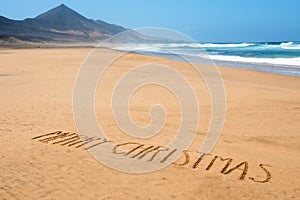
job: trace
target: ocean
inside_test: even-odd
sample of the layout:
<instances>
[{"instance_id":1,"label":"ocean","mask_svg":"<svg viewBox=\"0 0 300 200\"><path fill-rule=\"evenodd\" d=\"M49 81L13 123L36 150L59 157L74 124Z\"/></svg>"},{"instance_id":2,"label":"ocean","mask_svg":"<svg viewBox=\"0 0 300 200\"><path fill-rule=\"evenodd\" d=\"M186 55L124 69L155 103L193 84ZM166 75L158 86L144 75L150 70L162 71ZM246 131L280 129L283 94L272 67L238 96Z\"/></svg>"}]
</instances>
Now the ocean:
<instances>
[{"instance_id":1,"label":"ocean","mask_svg":"<svg viewBox=\"0 0 300 200\"><path fill-rule=\"evenodd\" d=\"M257 70L267 72L292 76L300 76L300 42L262 42L256 43L250 42L252 43L177 43L155 44L140 44L123 46L115 49L133 51L140 53L163 56L178 60L183 60L177 55L182 55L196 62L207 63L213 62L217 65Z\"/></svg>"}]
</instances>

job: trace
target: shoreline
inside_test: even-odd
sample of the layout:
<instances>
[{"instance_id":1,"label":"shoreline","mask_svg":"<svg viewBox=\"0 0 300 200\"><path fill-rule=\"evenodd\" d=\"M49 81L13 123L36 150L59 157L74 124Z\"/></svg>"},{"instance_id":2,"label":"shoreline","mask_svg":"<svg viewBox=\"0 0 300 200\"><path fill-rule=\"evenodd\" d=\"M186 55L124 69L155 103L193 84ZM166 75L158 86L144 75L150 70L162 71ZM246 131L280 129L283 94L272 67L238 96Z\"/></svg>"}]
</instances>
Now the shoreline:
<instances>
[{"instance_id":1,"label":"shoreline","mask_svg":"<svg viewBox=\"0 0 300 200\"><path fill-rule=\"evenodd\" d=\"M229 61L215 60L210 60L208 61L202 60L201 63L196 61L195 63L202 64L213 64L217 66L221 66L225 67L243 69L252 70L260 72L290 76L295 77L300 77L300 70L297 66L291 65L283 65L261 64L256 63L238 62ZM13 49L70 49L74 48L83 49L93 49L98 48L102 49L104 47L97 47L97 44L88 44L84 45L78 44L67 44L63 45L59 44L49 44L45 45L41 44L36 44L32 45L1 45L0 50ZM170 54L161 53L155 52L147 52L133 51L133 53L144 55L156 56L164 58L168 58L172 60L177 61L186 62L179 59ZM189 57L193 60L198 60L198 58ZM299 72L292 71L298 68ZM122 51L122 50L111 49L111 50ZM128 51L123 51L126 52Z\"/></svg>"},{"instance_id":2,"label":"shoreline","mask_svg":"<svg viewBox=\"0 0 300 200\"><path fill-rule=\"evenodd\" d=\"M300 77L300 69L296 66L292 65L281 65L261 64L256 63L236 62L230 61L214 60L212 59L206 62L203 58L202 61L195 63L202 64L213 64L217 66L220 66L234 68L245 69L263 72L283 75L295 77ZM181 60L177 58L170 54L145 52L144 54L143 52L140 54L146 55L150 55L169 58L175 61L179 61ZM294 74L292 69L297 69L299 72L294 72ZM280 71L275 71L273 70L277 68L278 69L279 67ZM193 60L197 60L197 58L189 57ZM138 53L140 52L136 52L134 53ZM183 61L181 62L185 62L187 61Z\"/></svg>"}]
</instances>

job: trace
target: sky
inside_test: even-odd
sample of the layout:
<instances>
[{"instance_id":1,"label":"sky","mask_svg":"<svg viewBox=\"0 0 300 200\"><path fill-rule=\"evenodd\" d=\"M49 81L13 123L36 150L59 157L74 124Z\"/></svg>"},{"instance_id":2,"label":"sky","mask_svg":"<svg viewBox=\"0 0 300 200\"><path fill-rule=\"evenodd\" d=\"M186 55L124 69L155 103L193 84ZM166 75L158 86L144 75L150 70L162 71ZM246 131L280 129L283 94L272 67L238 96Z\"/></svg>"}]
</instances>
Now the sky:
<instances>
[{"instance_id":1,"label":"sky","mask_svg":"<svg viewBox=\"0 0 300 200\"><path fill-rule=\"evenodd\" d=\"M46 11L63 3L84 16L93 19L100 19L109 23L117 24L127 28L158 27L172 29L183 33L200 42L254 42L277 41L300 41L300 0L253 0L249 1L237 0L131 0L90 0L86 1L76 0L49 0L45 1L37 0L1 0L0 15L6 17L13 19L19 19L32 18Z\"/></svg>"}]
</instances>

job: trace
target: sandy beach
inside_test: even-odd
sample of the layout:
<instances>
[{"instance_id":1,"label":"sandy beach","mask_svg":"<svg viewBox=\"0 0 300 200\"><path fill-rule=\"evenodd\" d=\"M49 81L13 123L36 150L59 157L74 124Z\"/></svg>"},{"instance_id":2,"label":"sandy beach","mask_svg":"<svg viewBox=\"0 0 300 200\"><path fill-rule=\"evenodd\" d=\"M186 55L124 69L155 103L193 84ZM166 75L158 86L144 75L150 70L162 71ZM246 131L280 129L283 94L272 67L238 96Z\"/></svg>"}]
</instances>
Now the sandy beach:
<instances>
[{"instance_id":1,"label":"sandy beach","mask_svg":"<svg viewBox=\"0 0 300 200\"><path fill-rule=\"evenodd\" d=\"M153 199L298 199L300 194L300 135L300 77L295 77L227 67L218 67L222 77L226 93L226 119L220 139L211 153L198 163L198 151L208 128L211 109L209 94L203 81L195 76L194 71L188 67L188 63L172 61L166 58L134 54L127 54L121 61L117 61L106 73L102 80L105 84L98 87L95 99L97 115L103 128L116 143L137 141L125 135L114 123L109 104L110 93L116 80L132 67L144 62L157 62L172 66L180 71L192 82L198 97L201 114L197 135L192 145L178 161L159 171L142 174L128 174L107 167L98 161L87 151L82 148L52 140L44 139L57 135L56 131L76 133L72 110L72 96L74 84L79 68L92 49L88 48L69 48L11 49L0 49L0 111L0 199ZM169 115L166 125L160 134L148 140L146 144L162 145L171 139L179 122L179 109L175 97L160 88L150 86L138 92L130 104L131 115L133 120L142 125L149 123L148 109L150 105L157 101L164 105ZM112 50L100 50L109 54ZM54 133L49 136L41 136L48 133ZM224 166L230 159L230 166Z\"/></svg>"}]
</instances>

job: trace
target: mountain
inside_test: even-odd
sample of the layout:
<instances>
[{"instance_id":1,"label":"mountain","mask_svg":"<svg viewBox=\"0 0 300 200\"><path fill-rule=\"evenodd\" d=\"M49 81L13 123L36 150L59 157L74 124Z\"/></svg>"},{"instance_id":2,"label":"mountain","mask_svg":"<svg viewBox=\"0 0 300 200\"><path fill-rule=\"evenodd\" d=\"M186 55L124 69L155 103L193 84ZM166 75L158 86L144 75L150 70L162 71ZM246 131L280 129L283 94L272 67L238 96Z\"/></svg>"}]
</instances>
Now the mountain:
<instances>
[{"instance_id":1,"label":"mountain","mask_svg":"<svg viewBox=\"0 0 300 200\"><path fill-rule=\"evenodd\" d=\"M0 16L0 42L4 43L8 43L12 41L22 43L22 42L47 43L51 42L58 43L90 43L105 39L112 35L128 30L121 26L110 24L100 20L96 20L88 19L65 5L61 3L61 5L41 14L34 18L30 18L23 20L13 20Z\"/></svg>"}]
</instances>

